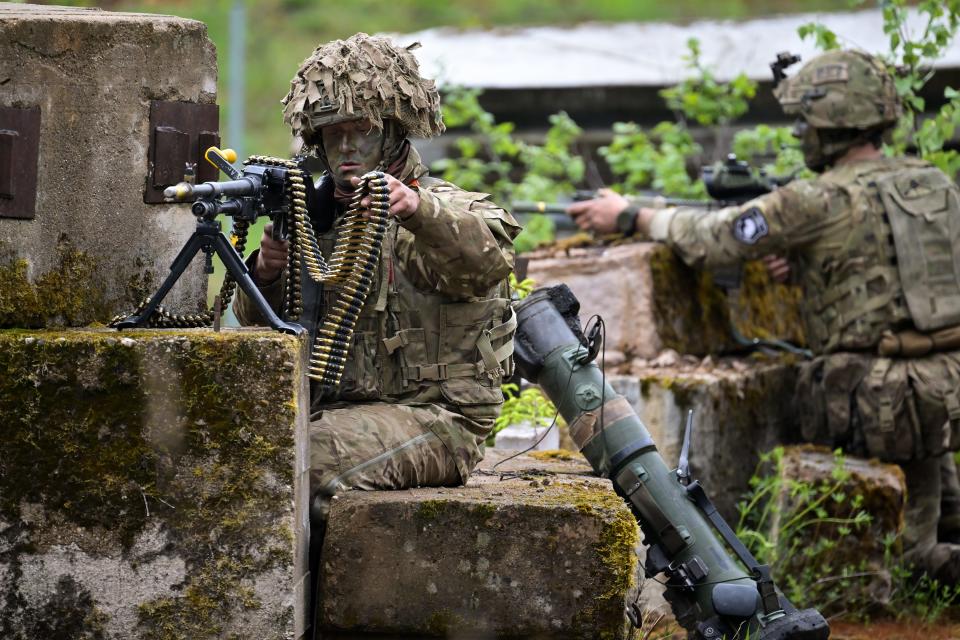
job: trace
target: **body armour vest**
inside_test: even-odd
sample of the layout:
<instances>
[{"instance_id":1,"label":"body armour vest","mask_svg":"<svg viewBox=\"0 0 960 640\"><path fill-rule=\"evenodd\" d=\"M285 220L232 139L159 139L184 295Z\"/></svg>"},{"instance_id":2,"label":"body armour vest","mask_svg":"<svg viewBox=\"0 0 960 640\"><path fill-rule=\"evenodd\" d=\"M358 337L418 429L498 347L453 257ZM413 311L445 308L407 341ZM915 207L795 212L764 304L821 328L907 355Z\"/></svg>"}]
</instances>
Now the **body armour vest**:
<instances>
[{"instance_id":1,"label":"body armour vest","mask_svg":"<svg viewBox=\"0 0 960 640\"><path fill-rule=\"evenodd\" d=\"M425 292L416 288L400 267L394 250L398 234L408 232L391 219L384 237L376 276L356 323L349 354L340 384L333 397L320 398L318 383L311 382L314 409L318 403L372 401L443 404L477 420L495 419L503 400L501 386L503 378L512 375L513 334L516 324L509 302L508 283L504 281L492 288L487 296L468 300L455 300L438 292ZM313 345L319 320L338 295L337 286L318 284L303 278L303 315L299 322L308 329ZM468 193L440 180L426 177L420 179L420 187L442 196L480 199L486 195ZM337 226L317 237L322 253L329 259L336 241Z\"/></svg>"},{"instance_id":2,"label":"body armour vest","mask_svg":"<svg viewBox=\"0 0 960 640\"><path fill-rule=\"evenodd\" d=\"M799 250L804 291L808 304L803 305L808 339L812 348L819 353L874 349L884 331L916 327L923 330L942 328L960 322L960 226L957 188L942 172L923 161L906 158L890 158L844 165L824 174L816 182L829 193L829 208L819 238Z\"/></svg>"}]
</instances>

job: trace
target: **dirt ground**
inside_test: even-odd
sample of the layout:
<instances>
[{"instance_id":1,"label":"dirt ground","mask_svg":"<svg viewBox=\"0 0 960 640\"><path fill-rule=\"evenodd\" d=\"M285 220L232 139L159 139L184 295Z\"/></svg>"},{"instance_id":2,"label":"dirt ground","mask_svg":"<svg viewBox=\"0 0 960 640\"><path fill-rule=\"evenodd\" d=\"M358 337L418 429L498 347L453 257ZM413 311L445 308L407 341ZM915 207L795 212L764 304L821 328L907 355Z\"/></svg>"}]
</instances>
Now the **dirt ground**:
<instances>
[{"instance_id":1,"label":"dirt ground","mask_svg":"<svg viewBox=\"0 0 960 640\"><path fill-rule=\"evenodd\" d=\"M960 623L952 620L942 624L926 625L916 621L879 621L867 624L855 622L837 621L830 621L831 631L830 640L960 640ZM636 637L645 640L681 640L687 637L684 631L671 624L662 626L658 625L654 630L645 629Z\"/></svg>"},{"instance_id":2,"label":"dirt ground","mask_svg":"<svg viewBox=\"0 0 960 640\"><path fill-rule=\"evenodd\" d=\"M960 623L950 622L945 624L925 625L915 622L880 621L868 624L834 621L831 624L831 640L960 640Z\"/></svg>"}]
</instances>

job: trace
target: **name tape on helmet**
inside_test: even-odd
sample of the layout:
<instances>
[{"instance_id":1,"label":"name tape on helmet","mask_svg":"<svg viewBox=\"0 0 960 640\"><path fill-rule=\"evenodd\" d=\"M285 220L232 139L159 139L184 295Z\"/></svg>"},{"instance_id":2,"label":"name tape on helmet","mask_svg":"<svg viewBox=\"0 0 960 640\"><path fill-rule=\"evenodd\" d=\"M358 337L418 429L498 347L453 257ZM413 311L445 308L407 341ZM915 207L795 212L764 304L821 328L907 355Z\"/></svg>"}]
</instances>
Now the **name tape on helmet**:
<instances>
[{"instance_id":1,"label":"name tape on helmet","mask_svg":"<svg viewBox=\"0 0 960 640\"><path fill-rule=\"evenodd\" d=\"M845 62L822 65L816 68L813 79L811 80L812 84L816 85L837 82L847 82L849 79L849 71L848 66Z\"/></svg>"}]
</instances>

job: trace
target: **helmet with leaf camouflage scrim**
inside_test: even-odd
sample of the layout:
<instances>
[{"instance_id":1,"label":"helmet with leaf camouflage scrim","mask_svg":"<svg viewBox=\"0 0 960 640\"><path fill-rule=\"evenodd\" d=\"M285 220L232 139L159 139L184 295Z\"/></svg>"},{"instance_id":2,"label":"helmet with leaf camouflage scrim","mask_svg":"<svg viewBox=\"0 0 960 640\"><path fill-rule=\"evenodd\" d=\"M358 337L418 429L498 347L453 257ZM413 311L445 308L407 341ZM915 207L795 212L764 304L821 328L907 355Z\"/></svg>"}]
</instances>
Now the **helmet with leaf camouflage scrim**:
<instances>
[{"instance_id":1,"label":"helmet with leaf camouflage scrim","mask_svg":"<svg viewBox=\"0 0 960 640\"><path fill-rule=\"evenodd\" d=\"M851 50L835 50L819 55L808 63L794 76L786 78L777 85L774 94L787 114L800 116L811 126L820 129L845 129L866 130L894 125L901 114L901 104L891 75L880 60L863 52Z\"/></svg>"},{"instance_id":2,"label":"helmet with leaf camouflage scrim","mask_svg":"<svg viewBox=\"0 0 960 640\"><path fill-rule=\"evenodd\" d=\"M396 46L387 38L359 33L345 40L337 40L318 47L300 66L292 81L290 90L282 102L284 106L284 122L290 125L293 134L300 137L308 144L316 144L315 132L328 125L355 119L366 119L382 130L384 118L397 121L406 134L427 138L437 135L444 130L440 108L440 98L434 81L422 78L413 51L420 43L404 47Z\"/></svg>"}]
</instances>

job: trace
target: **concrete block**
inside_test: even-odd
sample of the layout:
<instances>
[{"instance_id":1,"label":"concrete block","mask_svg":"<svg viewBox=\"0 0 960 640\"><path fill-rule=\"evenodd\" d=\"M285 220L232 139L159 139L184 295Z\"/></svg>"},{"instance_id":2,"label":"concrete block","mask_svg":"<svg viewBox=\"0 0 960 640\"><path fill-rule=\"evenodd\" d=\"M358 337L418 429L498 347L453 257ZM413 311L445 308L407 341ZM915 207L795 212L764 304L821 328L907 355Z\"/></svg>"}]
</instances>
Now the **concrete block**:
<instances>
[{"instance_id":1,"label":"concrete block","mask_svg":"<svg viewBox=\"0 0 960 640\"><path fill-rule=\"evenodd\" d=\"M298 638L304 633L307 559L307 396L303 340L257 329L215 332L203 330L114 332L109 330L15 331L0 331L0 569L0 638L194 639L236 637L274 639Z\"/></svg>"},{"instance_id":2,"label":"concrete block","mask_svg":"<svg viewBox=\"0 0 960 640\"><path fill-rule=\"evenodd\" d=\"M560 254L547 250L532 254L526 273L542 287L565 282L581 302L581 319L585 321L596 313L605 319L608 361L615 362L633 358L652 358L667 347L682 353L702 355L730 350L738 347L731 330L732 325L746 337L778 338L802 344L803 336L797 306L800 296L799 289L771 283L762 264L752 263L745 266L737 294L728 295L715 284L712 274L687 268L668 248L660 244L639 242L603 247L575 248Z\"/></svg>"},{"instance_id":3,"label":"concrete block","mask_svg":"<svg viewBox=\"0 0 960 640\"><path fill-rule=\"evenodd\" d=\"M196 226L188 205L144 204L151 134L149 123L151 100L213 104L216 100L216 55L203 23L175 17L13 3L0 6L0 107L39 108L41 116L36 209L34 219L0 218L0 327L82 326L95 321L106 322L116 314L129 312L147 294L153 292L169 271L171 263ZM164 305L176 311L196 312L206 305L206 278L199 258L169 295Z\"/></svg>"},{"instance_id":4,"label":"concrete block","mask_svg":"<svg viewBox=\"0 0 960 640\"><path fill-rule=\"evenodd\" d=\"M520 457L490 470L509 453L491 449L481 468L465 487L382 492L349 491L334 500L323 549L321 621L328 631L478 637L628 638L624 607L636 595L638 531L634 517L606 480L594 477L580 455L561 452L542 452Z\"/></svg>"},{"instance_id":5,"label":"concrete block","mask_svg":"<svg viewBox=\"0 0 960 640\"><path fill-rule=\"evenodd\" d=\"M820 601L826 614L842 610L870 609L890 604L893 586L890 570L900 551L899 535L903 529L906 486L903 471L899 466L848 456L836 456L828 449L811 445L786 446L772 457L766 473L774 479L765 498L759 501L748 522L766 538L773 552L775 570L782 576L792 576L798 583L811 585L803 596L810 601ZM870 515L869 521L850 524L860 510ZM890 550L886 546L891 540L895 541Z\"/></svg>"},{"instance_id":6,"label":"concrete block","mask_svg":"<svg viewBox=\"0 0 960 640\"><path fill-rule=\"evenodd\" d=\"M724 517L735 522L736 502L747 489L761 454L784 442L796 442L800 439L791 412L796 374L795 366L786 361L756 361L736 359L718 359L703 366L686 364L681 360L668 367L635 366L627 376L607 375L611 385L630 401L653 437L661 454L670 465L676 465L680 454L687 410L693 409L694 413L690 460L693 477L700 480Z\"/></svg>"},{"instance_id":7,"label":"concrete block","mask_svg":"<svg viewBox=\"0 0 960 640\"><path fill-rule=\"evenodd\" d=\"M537 451L554 450L560 448L560 428L556 426L552 428L545 426L534 426L528 422L510 425L499 431L495 437L495 446L500 449L511 450L533 450Z\"/></svg>"}]
</instances>

